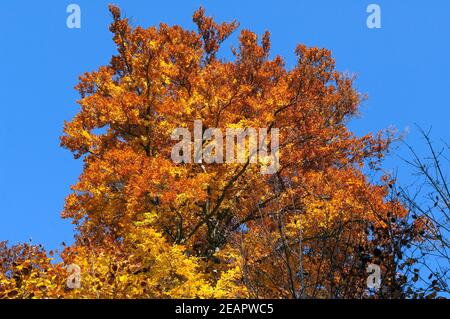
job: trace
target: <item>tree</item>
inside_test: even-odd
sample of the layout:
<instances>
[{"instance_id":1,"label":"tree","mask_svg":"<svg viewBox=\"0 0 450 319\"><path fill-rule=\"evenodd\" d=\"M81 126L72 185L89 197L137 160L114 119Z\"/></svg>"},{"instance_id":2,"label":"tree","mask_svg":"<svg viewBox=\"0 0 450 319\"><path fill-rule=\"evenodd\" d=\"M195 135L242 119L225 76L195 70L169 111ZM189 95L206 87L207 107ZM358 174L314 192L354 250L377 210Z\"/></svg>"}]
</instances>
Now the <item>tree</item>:
<instances>
[{"instance_id":1,"label":"tree","mask_svg":"<svg viewBox=\"0 0 450 319\"><path fill-rule=\"evenodd\" d=\"M67 199L62 217L72 219L78 230L75 244L65 249L62 256L66 264L75 262L82 268L83 288L64 292L66 297L197 297L316 298L405 297L403 281L397 282L402 246L417 239L415 234L404 221L407 210L391 192L392 181L371 182L365 172L376 170L393 138L392 132L355 136L347 128L348 121L358 114L361 95L353 89L353 79L337 71L330 51L301 45L296 48L297 64L289 70L280 56L270 58L270 35L268 31L260 38L249 30L242 30L231 61L218 57L221 44L239 27L236 22L218 24L200 8L193 16L198 32L164 24L151 28L132 27L116 6L109 6L113 19L110 29L118 51L109 64L82 76L78 85L80 110L71 121L65 123L61 144L84 162L84 170ZM195 119L203 122L203 132L209 128L278 128L280 133L280 167L274 175L260 175L261 163L253 163L248 151L243 163L174 163L170 156L174 143L170 137L176 128L187 128L192 132ZM383 288L375 293L366 288L366 266L371 262L379 262L383 272ZM204 139L201 144L206 147L210 141Z\"/></svg>"},{"instance_id":2,"label":"tree","mask_svg":"<svg viewBox=\"0 0 450 319\"><path fill-rule=\"evenodd\" d=\"M409 216L410 222L420 228L420 239L409 250L412 259L416 261L417 267L413 269L415 281L419 283L421 287L417 294L424 295L436 295L438 291L449 295L450 289L448 285L450 278L450 250L449 232L450 226L450 184L448 178L448 168L450 161L448 155L450 148L444 141L439 147L432 140L430 132L426 132L419 127L419 131L425 142L428 152L427 156L421 156L416 149L407 143L412 159L405 159L406 163L413 168L418 180L412 185L400 187L402 199L410 212Z\"/></svg>"}]
</instances>

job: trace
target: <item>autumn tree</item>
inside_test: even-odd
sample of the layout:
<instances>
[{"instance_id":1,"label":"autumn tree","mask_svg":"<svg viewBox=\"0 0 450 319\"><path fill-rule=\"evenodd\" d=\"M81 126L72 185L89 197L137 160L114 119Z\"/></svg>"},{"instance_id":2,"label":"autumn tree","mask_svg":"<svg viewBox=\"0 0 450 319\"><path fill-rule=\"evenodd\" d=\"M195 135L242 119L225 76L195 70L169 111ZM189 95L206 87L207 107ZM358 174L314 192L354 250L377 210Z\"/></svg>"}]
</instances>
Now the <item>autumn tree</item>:
<instances>
[{"instance_id":1,"label":"autumn tree","mask_svg":"<svg viewBox=\"0 0 450 319\"><path fill-rule=\"evenodd\" d=\"M110 6L113 20L110 28L117 51L108 64L81 76L78 86L80 110L71 121L65 123L61 145L83 160L84 170L67 198L62 217L71 219L77 228L76 242L61 253L65 263L75 262L82 268L83 282L81 289L64 291L65 297L148 298L188 297L318 298L404 297L404 279L398 281L402 247L416 239L416 231L403 221L408 211L392 193L392 181L387 177L378 183L371 181L367 172L375 172L392 140L392 132L355 136L347 127L348 122L357 115L362 96L353 88L353 78L337 71L330 50L298 45L295 51L297 63L288 69L280 56L271 57L269 31L259 37L249 29L240 31L237 47L232 49L232 60L221 58L219 51L223 43L239 27L236 22L218 24L200 8L192 15L198 31L162 24L157 27L132 27L116 6ZM262 175L260 170L266 163L253 163L248 151L242 163L176 163L170 158L173 146L172 133L176 128L186 128L192 132L195 120L202 120L204 133L208 128L278 128L280 135L279 157L280 163L276 174ZM383 272L383 288L376 292L367 291L366 268L369 262L379 263ZM204 138L202 145L206 147L212 142Z\"/></svg>"}]
</instances>

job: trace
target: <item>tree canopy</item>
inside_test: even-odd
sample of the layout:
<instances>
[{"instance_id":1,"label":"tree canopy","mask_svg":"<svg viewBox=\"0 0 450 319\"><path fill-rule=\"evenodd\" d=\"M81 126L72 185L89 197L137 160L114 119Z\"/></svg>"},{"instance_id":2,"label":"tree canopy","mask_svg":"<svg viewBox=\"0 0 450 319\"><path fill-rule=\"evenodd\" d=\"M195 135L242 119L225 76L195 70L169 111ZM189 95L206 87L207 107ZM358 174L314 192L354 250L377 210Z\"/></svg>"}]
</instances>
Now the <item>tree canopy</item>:
<instances>
[{"instance_id":1,"label":"tree canopy","mask_svg":"<svg viewBox=\"0 0 450 319\"><path fill-rule=\"evenodd\" d=\"M389 148L394 135L388 131L357 137L349 129L347 123L357 115L363 96L353 88L353 78L335 69L335 63L329 50L298 45L295 51L297 62L292 68L287 68L281 56L272 56L269 31L260 36L249 30L241 30L230 61L220 56L219 51L224 41L238 29L238 22L217 23L201 8L192 15L198 31L162 24L157 27L133 27L116 6L109 6L113 19L110 27L117 50L109 64L82 75L76 88L80 94L80 110L71 121L65 123L61 144L84 163L83 171L66 200L62 217L71 219L77 230L75 243L62 249L60 263L51 263L53 253L32 245L0 246L0 297L101 298L333 298L405 297L410 280L402 270L415 262L402 257L402 252L409 243L417 241L423 227L406 222L408 211L395 194L393 187L394 180L385 175L377 183L371 179ZM174 142L170 136L177 127L192 130L195 120L201 120L204 128L278 128L280 133L279 168L275 174L261 175L259 163L250 163L249 153L243 163L174 163L170 156ZM377 291L368 290L366 266L370 263L380 264L382 272L382 288ZM66 286L68 274L63 265L78 264L81 271L81 287L72 289Z\"/></svg>"}]
</instances>

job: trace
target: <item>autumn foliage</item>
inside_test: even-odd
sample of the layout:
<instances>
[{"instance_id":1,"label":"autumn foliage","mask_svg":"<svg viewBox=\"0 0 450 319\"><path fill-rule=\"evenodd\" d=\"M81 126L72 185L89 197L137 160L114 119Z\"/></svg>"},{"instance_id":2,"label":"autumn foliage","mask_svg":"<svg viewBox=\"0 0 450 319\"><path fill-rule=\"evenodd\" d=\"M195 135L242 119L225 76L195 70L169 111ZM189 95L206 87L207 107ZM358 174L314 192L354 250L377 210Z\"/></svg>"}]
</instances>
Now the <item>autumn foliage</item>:
<instances>
[{"instance_id":1,"label":"autumn foliage","mask_svg":"<svg viewBox=\"0 0 450 319\"><path fill-rule=\"evenodd\" d=\"M151 28L132 27L117 7L110 6L113 20L110 28L117 51L108 65L81 76L78 86L80 110L71 121L65 123L61 144L84 162L84 170L67 198L62 216L72 220L77 230L75 243L59 252L63 262L51 262L53 257L41 247L32 245L0 246L0 297L41 298L328 298L404 297L408 278L402 275L402 248L416 239L418 228L403 222L407 212L393 194L391 178L386 177L377 183L371 180L393 137L389 132L356 137L346 126L357 114L362 97L353 87L353 78L337 71L330 51L301 45L296 48L297 63L289 70L280 56L270 56L270 33L259 36L248 30L241 30L231 61L221 57L219 48L239 26L236 22L218 24L200 8L193 16L198 32L164 24ZM250 163L198 164L176 164L169 158L173 144L171 134L175 128L185 127L192 131L194 120L202 119L204 128L255 127L279 128L280 132L280 168L276 174L261 175L259 164ZM366 267L370 261L380 265L383 273L383 288L376 292L368 291ZM81 267L81 288L75 289L66 288L67 272L63 266L73 263Z\"/></svg>"}]
</instances>

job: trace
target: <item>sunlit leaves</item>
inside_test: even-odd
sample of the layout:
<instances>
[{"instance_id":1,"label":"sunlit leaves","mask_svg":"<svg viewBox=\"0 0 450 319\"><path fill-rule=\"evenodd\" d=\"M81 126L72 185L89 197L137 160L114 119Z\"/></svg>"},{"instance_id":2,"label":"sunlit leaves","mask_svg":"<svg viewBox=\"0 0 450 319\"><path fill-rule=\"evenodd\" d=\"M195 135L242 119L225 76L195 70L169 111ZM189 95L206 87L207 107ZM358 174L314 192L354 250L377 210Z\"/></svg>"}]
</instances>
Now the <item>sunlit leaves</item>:
<instances>
[{"instance_id":1,"label":"sunlit leaves","mask_svg":"<svg viewBox=\"0 0 450 319\"><path fill-rule=\"evenodd\" d=\"M249 30L241 30L232 62L219 58L221 45L238 27L236 22L218 24L201 9L194 13L193 19L198 28L197 32L163 24L158 27L132 27L116 7L110 6L113 20L110 28L117 51L108 65L82 75L76 89L80 92L79 111L71 121L65 123L61 144L84 162L83 172L67 198L62 216L71 219L77 228L76 242L61 253L64 264L76 263L81 269L81 288L68 290L64 283L68 275L61 263L52 264L44 250L19 246L1 253L12 261L2 268L0 297L49 298L294 298L304 295L315 297L367 297L365 286L365 265L370 258L382 259L384 270L395 274L389 260L397 255L388 246L393 238L382 237L399 231L386 218L388 212L400 219L405 216L405 209L389 196L389 186L372 184L362 170L375 168L387 149L392 138L391 132L356 136L348 130L347 123L357 112L362 97L353 87L353 78L336 71L334 61L329 50L300 45L296 48L297 64L288 70L281 57L270 58L270 33L260 36ZM229 163L223 164L175 164L170 157L173 142L170 137L175 128L184 127L192 131L194 120L202 120L204 128L278 128L280 132L280 171L272 176L261 176L258 164ZM383 249L375 256L371 253L379 246ZM381 240L371 232L370 227L377 230Z\"/></svg>"}]
</instances>

